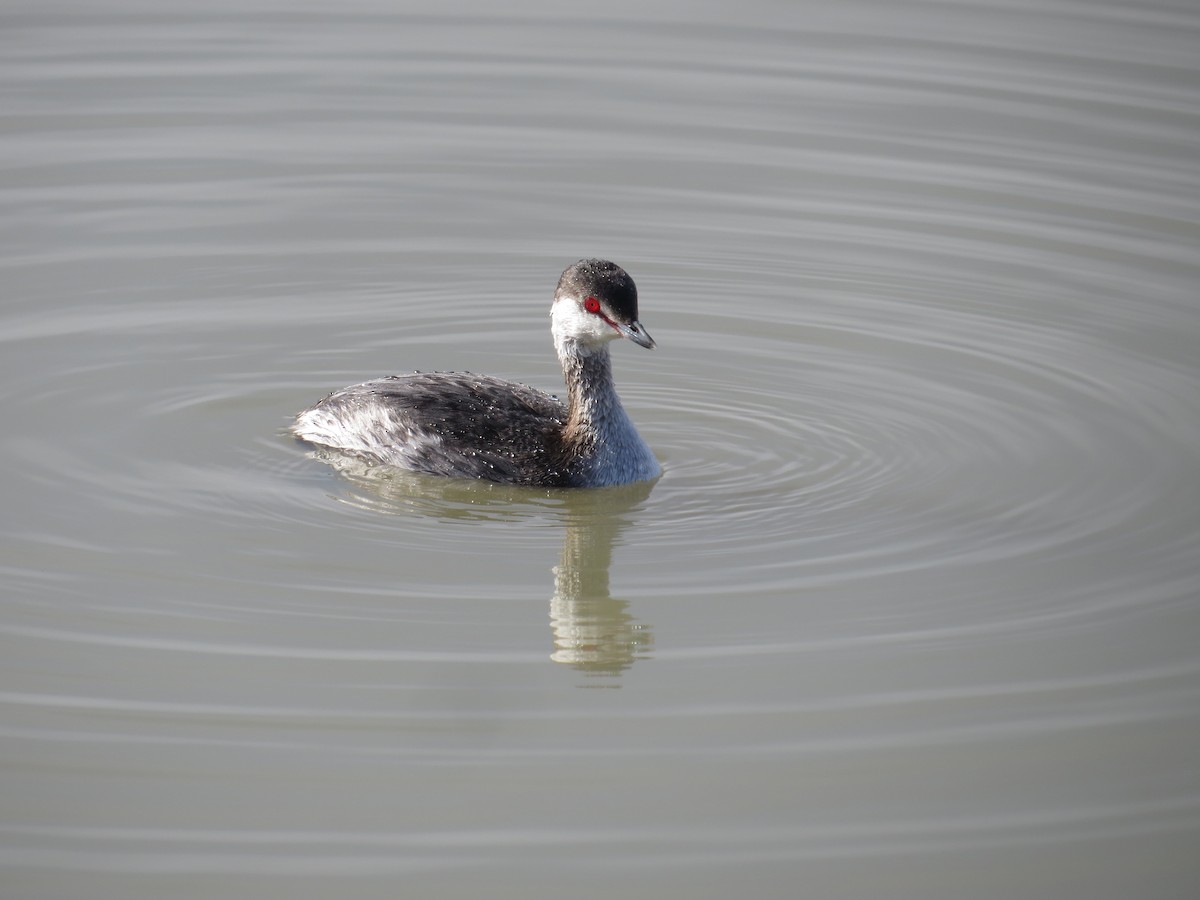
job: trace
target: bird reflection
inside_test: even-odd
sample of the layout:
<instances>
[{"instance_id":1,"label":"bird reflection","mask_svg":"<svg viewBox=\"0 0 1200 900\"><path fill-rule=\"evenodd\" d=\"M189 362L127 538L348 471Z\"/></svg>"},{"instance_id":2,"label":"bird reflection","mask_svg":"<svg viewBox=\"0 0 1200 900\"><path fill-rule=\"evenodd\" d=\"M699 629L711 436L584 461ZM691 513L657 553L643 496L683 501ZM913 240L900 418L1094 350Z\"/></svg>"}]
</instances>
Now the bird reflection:
<instances>
[{"instance_id":1,"label":"bird reflection","mask_svg":"<svg viewBox=\"0 0 1200 900\"><path fill-rule=\"evenodd\" d=\"M527 519L530 508L556 511L565 529L558 564L552 568L554 588L549 613L554 650L549 659L599 678L618 675L648 653L653 645L652 629L634 619L628 601L611 596L609 574L614 550L622 531L634 521L632 515L652 491L654 482L584 490L546 490L426 476L387 467L371 466L333 451L315 450L306 454L321 459L345 476L352 491L336 497L342 502L388 514L423 514L445 519Z\"/></svg>"},{"instance_id":2,"label":"bird reflection","mask_svg":"<svg viewBox=\"0 0 1200 900\"><path fill-rule=\"evenodd\" d=\"M648 652L654 642L649 628L638 623L628 611L628 602L611 596L608 579L614 544L629 520L624 515L649 495L653 484L642 483L624 487L571 493L567 499L566 526L559 564L554 570L556 590L550 602L550 616L555 648L550 659L591 674L618 674Z\"/></svg>"}]
</instances>

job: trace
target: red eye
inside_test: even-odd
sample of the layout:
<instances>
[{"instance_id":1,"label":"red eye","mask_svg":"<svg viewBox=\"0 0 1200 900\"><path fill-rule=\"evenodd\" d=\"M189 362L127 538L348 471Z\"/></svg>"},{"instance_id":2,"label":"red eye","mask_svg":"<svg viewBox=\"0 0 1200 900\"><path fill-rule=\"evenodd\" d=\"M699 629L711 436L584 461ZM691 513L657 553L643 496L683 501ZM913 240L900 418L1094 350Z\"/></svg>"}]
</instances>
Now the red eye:
<instances>
[{"instance_id":1,"label":"red eye","mask_svg":"<svg viewBox=\"0 0 1200 900\"><path fill-rule=\"evenodd\" d=\"M598 313L600 309L600 303L594 296L590 296L585 299L584 304L586 310L591 313Z\"/></svg>"}]
</instances>

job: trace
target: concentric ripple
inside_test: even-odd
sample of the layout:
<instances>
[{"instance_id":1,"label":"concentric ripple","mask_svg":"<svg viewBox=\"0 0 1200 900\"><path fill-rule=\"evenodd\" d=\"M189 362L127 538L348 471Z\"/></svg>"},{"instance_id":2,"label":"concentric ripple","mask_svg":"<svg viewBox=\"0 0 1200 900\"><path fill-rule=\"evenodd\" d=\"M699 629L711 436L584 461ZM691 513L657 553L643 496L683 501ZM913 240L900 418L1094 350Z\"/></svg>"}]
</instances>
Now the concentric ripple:
<instances>
[{"instance_id":1,"label":"concentric ripple","mask_svg":"<svg viewBox=\"0 0 1200 900\"><path fill-rule=\"evenodd\" d=\"M50 1L2 11L5 140L0 148L0 394L5 511L0 546L0 727L6 780L0 879L31 896L514 896L773 895L954 897L1141 896L1149 885L1191 897L1200 824L1196 779L1200 557L1200 205L1197 14L1183 5L875 2L711 5L611 3L578 10L526 3L415 14L385 2L148 4L118 0L71 6ZM341 385L411 369L474 369L558 390L546 312L561 268L591 254L612 258L633 273L656 352L614 346L619 392L666 471L657 483L603 491L542 491L414 477L312 452L285 435L288 417Z\"/></svg>"}]
</instances>

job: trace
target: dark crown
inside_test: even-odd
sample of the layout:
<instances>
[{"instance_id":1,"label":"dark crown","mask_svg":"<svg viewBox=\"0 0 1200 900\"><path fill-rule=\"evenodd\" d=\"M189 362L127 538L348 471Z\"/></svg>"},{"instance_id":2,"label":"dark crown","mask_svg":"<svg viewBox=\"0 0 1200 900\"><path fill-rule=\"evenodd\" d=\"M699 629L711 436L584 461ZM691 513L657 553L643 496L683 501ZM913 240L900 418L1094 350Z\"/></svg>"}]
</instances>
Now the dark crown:
<instances>
[{"instance_id":1,"label":"dark crown","mask_svg":"<svg viewBox=\"0 0 1200 900\"><path fill-rule=\"evenodd\" d=\"M580 300L593 295L604 304L618 321L626 324L638 320L637 288L631 277L619 266L609 261L600 259L583 259L568 267L561 276L555 294L555 301L568 297Z\"/></svg>"}]
</instances>

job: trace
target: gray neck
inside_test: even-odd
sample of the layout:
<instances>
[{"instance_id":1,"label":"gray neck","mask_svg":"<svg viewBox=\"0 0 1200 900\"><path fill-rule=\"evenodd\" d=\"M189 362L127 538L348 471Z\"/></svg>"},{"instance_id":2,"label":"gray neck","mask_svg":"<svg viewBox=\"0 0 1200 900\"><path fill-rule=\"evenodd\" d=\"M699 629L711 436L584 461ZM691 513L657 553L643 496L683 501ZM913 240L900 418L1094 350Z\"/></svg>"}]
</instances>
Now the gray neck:
<instances>
[{"instance_id":1,"label":"gray neck","mask_svg":"<svg viewBox=\"0 0 1200 900\"><path fill-rule=\"evenodd\" d=\"M603 441L610 427L624 425L626 416L616 392L612 376L610 356L607 345L585 347L573 341L564 341L558 345L558 353L568 393L568 420L564 430L565 442L577 450L586 451L593 448L597 441Z\"/></svg>"},{"instance_id":2,"label":"gray neck","mask_svg":"<svg viewBox=\"0 0 1200 900\"><path fill-rule=\"evenodd\" d=\"M614 387L607 342L587 343L569 339L556 339L556 345L568 392L568 416L562 431L562 447L565 455L564 464L587 486L623 484L656 478L662 471L653 453L639 435L624 409Z\"/></svg>"}]
</instances>

